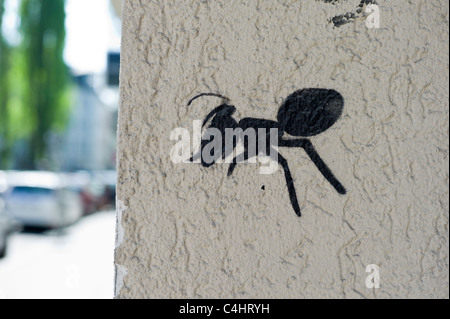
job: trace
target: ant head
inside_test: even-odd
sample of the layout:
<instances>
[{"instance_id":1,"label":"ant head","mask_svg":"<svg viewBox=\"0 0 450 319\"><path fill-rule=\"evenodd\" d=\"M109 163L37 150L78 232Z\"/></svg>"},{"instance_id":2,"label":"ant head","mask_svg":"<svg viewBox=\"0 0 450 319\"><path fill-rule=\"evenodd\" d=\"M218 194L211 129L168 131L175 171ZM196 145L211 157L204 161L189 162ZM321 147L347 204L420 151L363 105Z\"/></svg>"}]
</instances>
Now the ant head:
<instances>
[{"instance_id":1,"label":"ant head","mask_svg":"<svg viewBox=\"0 0 450 319\"><path fill-rule=\"evenodd\" d=\"M215 109L215 113L218 115L223 116L229 116L233 115L236 111L236 107L232 105L227 104L223 104L221 105Z\"/></svg>"},{"instance_id":2,"label":"ant head","mask_svg":"<svg viewBox=\"0 0 450 319\"><path fill-rule=\"evenodd\" d=\"M231 117L231 115L235 113L236 109L233 105L223 104L222 104L210 112L205 118L203 122L203 126L205 126L208 121L213 118L217 117L223 120Z\"/></svg>"},{"instance_id":3,"label":"ant head","mask_svg":"<svg viewBox=\"0 0 450 319\"><path fill-rule=\"evenodd\" d=\"M203 126L205 126L208 121L212 118L215 117L226 118L230 118L232 114L234 114L236 110L236 109L233 105L229 105L230 99L222 95L214 93L201 93L193 98L188 102L188 106L189 106L193 103L192 102L201 97L206 96L212 96L221 98L223 101L221 105L217 107L209 113L206 117L203 122Z\"/></svg>"},{"instance_id":4,"label":"ant head","mask_svg":"<svg viewBox=\"0 0 450 319\"><path fill-rule=\"evenodd\" d=\"M344 104L344 100L340 93L334 90L324 89L317 89L316 88L299 90L290 95L283 103L280 108L277 117L281 129L291 135L301 137L307 137L316 135L325 131L333 125L338 120L342 113Z\"/></svg>"}]
</instances>

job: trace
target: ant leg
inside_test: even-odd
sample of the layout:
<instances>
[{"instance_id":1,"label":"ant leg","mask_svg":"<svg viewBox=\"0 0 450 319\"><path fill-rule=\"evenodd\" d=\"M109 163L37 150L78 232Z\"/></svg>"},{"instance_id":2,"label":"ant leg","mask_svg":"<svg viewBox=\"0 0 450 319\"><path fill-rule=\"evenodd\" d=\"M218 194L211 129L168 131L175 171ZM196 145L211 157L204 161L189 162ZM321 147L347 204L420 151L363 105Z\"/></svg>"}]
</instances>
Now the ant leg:
<instances>
[{"instance_id":1,"label":"ant leg","mask_svg":"<svg viewBox=\"0 0 450 319\"><path fill-rule=\"evenodd\" d=\"M235 158L232 163L230 165L228 171L227 176L231 176L232 175L235 168L237 164L235 161Z\"/></svg>"},{"instance_id":2,"label":"ant leg","mask_svg":"<svg viewBox=\"0 0 450 319\"><path fill-rule=\"evenodd\" d=\"M306 139L288 139L288 140L279 138L278 145L280 147L300 147L304 148L308 140Z\"/></svg>"},{"instance_id":3,"label":"ant leg","mask_svg":"<svg viewBox=\"0 0 450 319\"><path fill-rule=\"evenodd\" d=\"M241 154L235 157L229 167L227 176L231 176L233 174L234 170L237 165L237 160L238 158L243 156L243 161L248 160L248 150L243 150L245 151Z\"/></svg>"},{"instance_id":4,"label":"ant leg","mask_svg":"<svg viewBox=\"0 0 450 319\"><path fill-rule=\"evenodd\" d=\"M214 162L216 161L210 162L212 163L207 163L203 160L202 156L202 152L200 150L199 152L193 155L189 160L191 162L198 161L196 160L201 159L201 165L204 167L208 168L216 163Z\"/></svg>"},{"instance_id":5,"label":"ant leg","mask_svg":"<svg viewBox=\"0 0 450 319\"><path fill-rule=\"evenodd\" d=\"M305 140L305 144L303 147L306 152L310 158L322 174L336 190L338 193L343 195L347 193L346 189L344 187L338 180L331 171L316 151L313 145L309 140Z\"/></svg>"},{"instance_id":6,"label":"ant leg","mask_svg":"<svg viewBox=\"0 0 450 319\"><path fill-rule=\"evenodd\" d=\"M213 157L211 162L205 162L203 153L205 146L212 142L208 141L210 140L202 140L200 147L200 148L197 153L193 154L189 160L191 163L200 159L200 162L202 166L208 168L215 164L215 163L217 159L214 155L210 155Z\"/></svg>"},{"instance_id":7,"label":"ant leg","mask_svg":"<svg viewBox=\"0 0 450 319\"><path fill-rule=\"evenodd\" d=\"M301 213L296 194L296 192L293 179L291 175L287 160L282 156L278 153L278 160L281 165L282 165L284 172L290 199L292 206L297 216L301 217Z\"/></svg>"},{"instance_id":8,"label":"ant leg","mask_svg":"<svg viewBox=\"0 0 450 319\"><path fill-rule=\"evenodd\" d=\"M316 151L314 147L311 142L307 139L299 139L289 140L279 139L279 146L284 147L302 147L306 152L310 158L322 174L336 190L340 194L346 194L346 190L344 187L337 179Z\"/></svg>"},{"instance_id":9,"label":"ant leg","mask_svg":"<svg viewBox=\"0 0 450 319\"><path fill-rule=\"evenodd\" d=\"M190 158L189 161L192 162L196 161L201 158L201 152L202 154L201 150L199 151Z\"/></svg>"}]
</instances>

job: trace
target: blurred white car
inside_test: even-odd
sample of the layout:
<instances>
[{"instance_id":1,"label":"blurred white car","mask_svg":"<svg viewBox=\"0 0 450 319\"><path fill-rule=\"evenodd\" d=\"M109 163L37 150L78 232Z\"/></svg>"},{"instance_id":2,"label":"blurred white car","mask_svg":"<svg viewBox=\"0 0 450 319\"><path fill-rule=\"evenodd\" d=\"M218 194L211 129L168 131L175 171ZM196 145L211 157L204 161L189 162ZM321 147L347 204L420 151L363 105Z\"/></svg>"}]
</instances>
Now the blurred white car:
<instances>
[{"instance_id":1,"label":"blurred white car","mask_svg":"<svg viewBox=\"0 0 450 319\"><path fill-rule=\"evenodd\" d=\"M11 234L16 231L18 231L21 229L21 225L18 223L14 221L6 214L2 204L2 200L0 197L0 259L4 257L5 257L7 249L8 239Z\"/></svg>"},{"instance_id":2,"label":"blurred white car","mask_svg":"<svg viewBox=\"0 0 450 319\"><path fill-rule=\"evenodd\" d=\"M2 217L2 212L0 212L0 259L4 257L6 253L7 243L8 237L10 233L9 221L3 216Z\"/></svg>"},{"instance_id":3,"label":"blurred white car","mask_svg":"<svg viewBox=\"0 0 450 319\"><path fill-rule=\"evenodd\" d=\"M50 172L8 172L7 176L8 188L4 195L4 198L7 212L14 220L20 223L24 226L29 226L49 228L57 228L67 226L75 222L80 219L83 213L81 198L78 192L68 186L64 175Z\"/></svg>"},{"instance_id":4,"label":"blurred white car","mask_svg":"<svg viewBox=\"0 0 450 319\"><path fill-rule=\"evenodd\" d=\"M6 255L7 240L10 233L10 224L9 220L4 212L3 202L0 196L0 258L2 258Z\"/></svg>"},{"instance_id":5,"label":"blurred white car","mask_svg":"<svg viewBox=\"0 0 450 319\"><path fill-rule=\"evenodd\" d=\"M3 197L4 192L7 188L6 178L6 174L0 171L0 259L4 257L6 253L7 247L8 237L13 231L18 230L18 224L13 222L10 217L6 214L4 202Z\"/></svg>"}]
</instances>

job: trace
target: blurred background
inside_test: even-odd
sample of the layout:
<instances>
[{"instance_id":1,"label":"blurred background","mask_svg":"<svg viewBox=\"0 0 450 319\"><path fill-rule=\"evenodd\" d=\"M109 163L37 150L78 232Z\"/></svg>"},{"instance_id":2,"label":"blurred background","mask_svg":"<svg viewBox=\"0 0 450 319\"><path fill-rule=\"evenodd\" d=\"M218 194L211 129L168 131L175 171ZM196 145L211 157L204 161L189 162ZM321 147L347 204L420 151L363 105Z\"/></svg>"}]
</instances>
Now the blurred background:
<instances>
[{"instance_id":1,"label":"blurred background","mask_svg":"<svg viewBox=\"0 0 450 319\"><path fill-rule=\"evenodd\" d=\"M121 0L0 0L0 298L113 298L113 260L115 221L114 211L116 175L116 131L119 94L120 30Z\"/></svg>"}]
</instances>

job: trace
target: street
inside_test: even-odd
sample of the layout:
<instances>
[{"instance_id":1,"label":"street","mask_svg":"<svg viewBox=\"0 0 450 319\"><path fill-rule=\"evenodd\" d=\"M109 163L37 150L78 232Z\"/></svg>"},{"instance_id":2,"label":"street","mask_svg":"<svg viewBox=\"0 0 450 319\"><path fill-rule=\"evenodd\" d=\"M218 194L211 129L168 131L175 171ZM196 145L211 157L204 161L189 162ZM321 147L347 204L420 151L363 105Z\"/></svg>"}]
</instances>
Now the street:
<instances>
[{"instance_id":1,"label":"street","mask_svg":"<svg viewBox=\"0 0 450 319\"><path fill-rule=\"evenodd\" d=\"M115 215L113 211L98 213L84 217L75 224L62 230L43 232L22 232L13 234L10 238L6 257L0 260L0 299L111 299L113 295L113 282L114 278L113 261L115 230Z\"/></svg>"}]
</instances>

